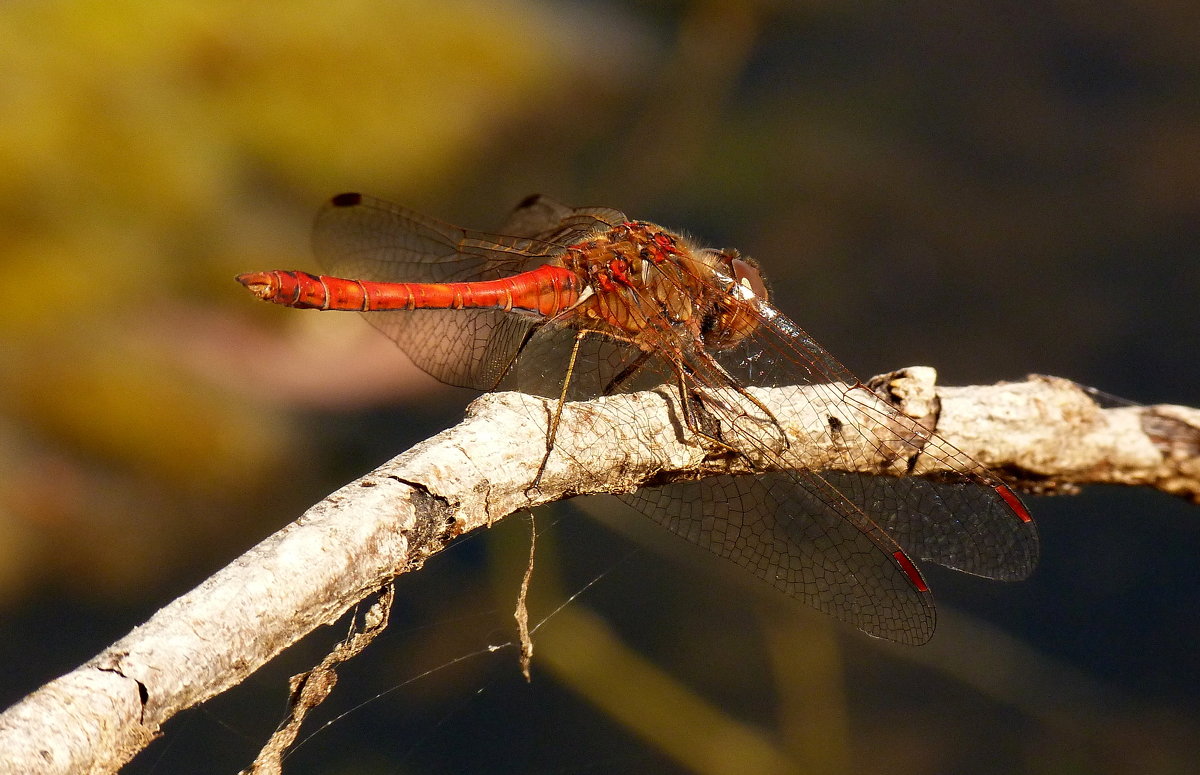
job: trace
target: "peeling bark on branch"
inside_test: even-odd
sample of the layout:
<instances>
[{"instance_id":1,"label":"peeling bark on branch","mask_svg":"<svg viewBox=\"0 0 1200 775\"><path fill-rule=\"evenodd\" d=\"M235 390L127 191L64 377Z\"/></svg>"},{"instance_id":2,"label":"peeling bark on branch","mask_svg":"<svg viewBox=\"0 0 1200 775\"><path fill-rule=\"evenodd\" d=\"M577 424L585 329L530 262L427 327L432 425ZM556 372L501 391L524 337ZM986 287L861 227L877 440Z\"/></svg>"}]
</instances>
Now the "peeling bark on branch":
<instances>
[{"instance_id":1,"label":"peeling bark on branch","mask_svg":"<svg viewBox=\"0 0 1200 775\"><path fill-rule=\"evenodd\" d=\"M18 773L112 773L150 742L168 718L237 684L278 653L319 626L330 624L399 574L415 569L459 534L485 526L513 512L580 494L630 491L646 483L745 470L746 463L684 441L673 390L610 397L565 406L554 449L537 490L528 491L545 451L545 421L554 407L543 399L512 393L489 395L476 400L463 423L426 441L333 494L75 671L51 682L0 715L0 771ZM1035 492L1071 491L1086 483L1146 485L1200 503L1200 410L1173 406L1103 408L1088 392L1069 381L1046 377L982 387L935 388L933 369L913 368L874 379L871 385L911 416L921 418L955 446L1008 478L1015 488ZM786 456L797 465L818 466L829 450L807 440L829 421L819 397L781 402L782 394L811 388L780 388L755 392L794 439ZM635 429L621 424L631 402L644 423ZM803 406L799 415L776 407ZM935 473L918 461L917 472Z\"/></svg>"}]
</instances>

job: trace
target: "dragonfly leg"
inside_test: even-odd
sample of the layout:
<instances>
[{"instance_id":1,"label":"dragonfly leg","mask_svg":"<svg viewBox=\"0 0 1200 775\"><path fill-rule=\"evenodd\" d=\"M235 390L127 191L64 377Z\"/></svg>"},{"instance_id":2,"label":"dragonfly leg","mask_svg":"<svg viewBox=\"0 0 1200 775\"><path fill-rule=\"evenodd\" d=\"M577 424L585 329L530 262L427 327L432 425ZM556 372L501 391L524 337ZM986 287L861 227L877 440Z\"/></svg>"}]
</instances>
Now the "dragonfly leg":
<instances>
[{"instance_id":1,"label":"dragonfly leg","mask_svg":"<svg viewBox=\"0 0 1200 775\"><path fill-rule=\"evenodd\" d=\"M728 452L739 453L740 450L721 439L715 418L704 407L701 394L689 385L689 373L684 366L676 364L677 386L679 393L683 423L690 433L708 444Z\"/></svg>"},{"instance_id":2,"label":"dragonfly leg","mask_svg":"<svg viewBox=\"0 0 1200 775\"><path fill-rule=\"evenodd\" d=\"M681 406L685 425L692 434L714 445L729 451L738 451L725 442L720 437L716 421L704 407L700 397L692 392L686 385L684 380L680 380L679 386Z\"/></svg>"},{"instance_id":3,"label":"dragonfly leg","mask_svg":"<svg viewBox=\"0 0 1200 775\"><path fill-rule=\"evenodd\" d=\"M641 370L650 356L650 352L642 351L635 360L627 366L615 377L606 385L601 394L607 396L617 392L624 384L637 375Z\"/></svg>"},{"instance_id":4,"label":"dragonfly leg","mask_svg":"<svg viewBox=\"0 0 1200 775\"><path fill-rule=\"evenodd\" d=\"M752 394L727 372L723 366L708 352L701 350L696 353L704 365L718 373L722 379L713 381L732 390L762 412L765 419L750 418L760 422L769 423L777 429L784 450L790 448L791 443L783 429L782 424L770 409L760 400ZM683 373L680 372L681 387L684 380Z\"/></svg>"},{"instance_id":5,"label":"dragonfly leg","mask_svg":"<svg viewBox=\"0 0 1200 775\"><path fill-rule=\"evenodd\" d=\"M577 332L568 362L559 397L553 414L548 425L546 441L546 451L534 477L526 492L537 489L548 463L561 418L562 411L567 399L570 384L575 370L582 341L589 334L602 332L586 329L582 329Z\"/></svg>"},{"instance_id":6,"label":"dragonfly leg","mask_svg":"<svg viewBox=\"0 0 1200 775\"><path fill-rule=\"evenodd\" d=\"M521 340L517 346L513 348L508 360L503 369L501 369L493 382L484 388L486 392L498 390L505 379L512 374L525 348L542 327L545 321L540 321L528 327L521 336Z\"/></svg>"}]
</instances>

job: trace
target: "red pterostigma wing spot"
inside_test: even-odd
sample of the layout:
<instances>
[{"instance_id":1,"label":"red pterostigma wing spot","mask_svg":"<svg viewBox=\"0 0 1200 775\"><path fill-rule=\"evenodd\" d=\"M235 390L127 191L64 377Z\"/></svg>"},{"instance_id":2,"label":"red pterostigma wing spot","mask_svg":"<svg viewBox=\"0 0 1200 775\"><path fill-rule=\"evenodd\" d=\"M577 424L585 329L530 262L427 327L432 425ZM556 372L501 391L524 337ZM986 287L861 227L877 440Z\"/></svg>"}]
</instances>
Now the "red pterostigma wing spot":
<instances>
[{"instance_id":1,"label":"red pterostigma wing spot","mask_svg":"<svg viewBox=\"0 0 1200 775\"><path fill-rule=\"evenodd\" d=\"M459 228L361 194L340 194L317 215L313 247L328 276L302 279L323 305L369 310L376 283L423 283L403 291L437 308L366 312L366 316L429 374L451 384L487 389L512 387L553 398L563 393L569 357L575 365L564 391L569 401L672 383L677 386L687 415L684 432L719 436L723 448L767 463L759 474L719 477L641 489L624 498L671 531L739 565L771 585L877 637L915 644L929 639L936 623L931 594L914 558L994 579L1017 580L1030 574L1039 556L1036 528L1023 504L993 473L874 394L802 329L773 307L757 264L733 251L702 249L680 235L607 208L570 208L539 195L525 199L496 234ZM743 424L748 417L769 428L774 420L750 388L810 385L809 395L831 408L823 433L859 435L822 471L798 470ZM863 446L875 457L899 460L931 459L942 472L935 478L873 474ZM266 273L254 273L242 281L266 299ZM274 302L295 304L300 292ZM854 415L872 420L866 424L847 421Z\"/></svg>"}]
</instances>

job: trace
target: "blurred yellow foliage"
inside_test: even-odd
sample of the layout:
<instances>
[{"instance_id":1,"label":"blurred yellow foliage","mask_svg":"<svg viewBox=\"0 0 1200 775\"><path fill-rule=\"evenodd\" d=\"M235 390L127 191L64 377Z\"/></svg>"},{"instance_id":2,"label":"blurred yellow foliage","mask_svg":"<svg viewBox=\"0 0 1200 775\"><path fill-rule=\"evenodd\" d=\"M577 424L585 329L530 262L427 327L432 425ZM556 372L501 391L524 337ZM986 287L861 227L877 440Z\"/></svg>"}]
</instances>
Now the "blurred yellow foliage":
<instances>
[{"instance_id":1,"label":"blurred yellow foliage","mask_svg":"<svg viewBox=\"0 0 1200 775\"><path fill-rule=\"evenodd\" d=\"M117 2L78 0L0 5L0 262L7 292L0 308L0 407L21 435L87 469L97 464L121 477L159 488L166 502L231 491L251 495L297 440L282 420L289 409L249 386L236 393L229 386L238 361L204 360L215 373L198 372L188 350L248 347L204 319L261 314L232 282L232 274L263 262L297 266L309 260L300 236L317 202L349 186L415 193L438 189L464 157L570 73L552 66L557 57L546 11L518 0L429 2ZM103 500L86 494L71 501L81 512ZM28 487L0 470L0 487ZM27 519L38 505L26 497Z\"/></svg>"}]
</instances>

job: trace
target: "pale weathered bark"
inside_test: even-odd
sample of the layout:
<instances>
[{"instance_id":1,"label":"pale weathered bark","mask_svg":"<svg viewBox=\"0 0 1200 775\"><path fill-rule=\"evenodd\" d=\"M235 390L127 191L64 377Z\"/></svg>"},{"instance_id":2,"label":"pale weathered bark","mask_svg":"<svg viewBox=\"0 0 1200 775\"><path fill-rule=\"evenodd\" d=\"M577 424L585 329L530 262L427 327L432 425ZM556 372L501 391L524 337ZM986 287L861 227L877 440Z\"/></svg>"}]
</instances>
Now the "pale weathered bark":
<instances>
[{"instance_id":1,"label":"pale weathered bark","mask_svg":"<svg viewBox=\"0 0 1200 775\"><path fill-rule=\"evenodd\" d=\"M289 645L322 624L329 624L401 573L415 569L455 537L521 510L579 494L630 491L647 482L737 470L744 464L682 440L673 390L609 397L565 407L554 449L536 491L528 488L545 453L545 424L554 403L516 393L488 395L475 402L463 423L424 442L331 495L75 671L54 680L0 715L0 771L17 773L98 773L115 771L155 737L170 716L234 686ZM909 415L935 422L937 432L961 450L1005 476L1018 490L1048 492L1096 482L1150 486L1200 503L1200 410L1174 406L1103 406L1072 382L1045 377L981 387L935 389L933 369L914 368L872 381ZM807 388L780 388L757 394L794 438L826 422L824 399ZM829 450L794 442L787 455L798 464L820 460ZM632 409L643 422L634 429L621 421ZM866 444L861 454L866 461L874 452ZM807 394L798 402L792 390Z\"/></svg>"}]
</instances>

